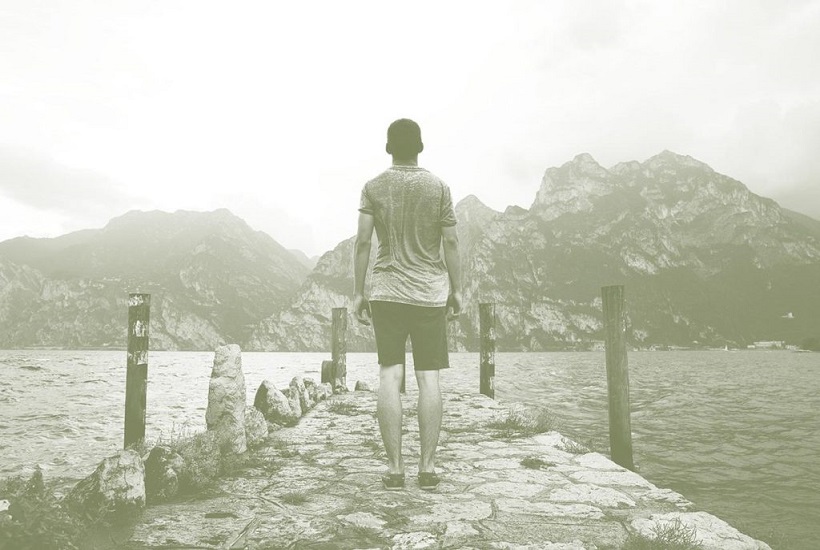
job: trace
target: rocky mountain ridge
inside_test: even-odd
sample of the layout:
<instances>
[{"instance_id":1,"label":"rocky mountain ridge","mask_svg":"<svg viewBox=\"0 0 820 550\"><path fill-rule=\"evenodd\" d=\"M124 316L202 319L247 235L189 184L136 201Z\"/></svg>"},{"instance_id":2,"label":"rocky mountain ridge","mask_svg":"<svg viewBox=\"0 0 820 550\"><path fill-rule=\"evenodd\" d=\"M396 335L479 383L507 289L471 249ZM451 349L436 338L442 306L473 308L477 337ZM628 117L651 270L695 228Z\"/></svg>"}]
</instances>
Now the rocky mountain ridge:
<instances>
[{"instance_id":1,"label":"rocky mountain ridge","mask_svg":"<svg viewBox=\"0 0 820 550\"><path fill-rule=\"evenodd\" d=\"M600 287L612 284L626 284L633 345L742 346L757 340L794 340L820 332L820 302L811 291L820 279L820 236L815 221L780 208L774 201L755 195L742 184L691 158L666 151L643 162L620 163L607 170L586 153L559 167L547 169L530 210L514 206L495 212L470 195L456 206L464 272L466 311L458 323L451 326L451 348L477 350L477 305L481 302L496 302L499 350L587 349L599 345L602 336ZM347 306L352 286L352 237L323 256L288 307L261 323L249 342L254 349L327 350L330 308ZM371 329L350 322L350 349L374 350Z\"/></svg>"},{"instance_id":2,"label":"rocky mountain ridge","mask_svg":"<svg viewBox=\"0 0 820 550\"><path fill-rule=\"evenodd\" d=\"M82 231L51 239L18 238L0 243L0 347L42 346L72 348L124 347L127 292L148 292L152 294L152 349L211 349L222 343L244 343L253 326L282 305L309 272L299 260L264 233L252 230L245 222L223 208L212 212L130 212L112 220L103 229Z\"/></svg>"},{"instance_id":3,"label":"rocky mountain ridge","mask_svg":"<svg viewBox=\"0 0 820 550\"><path fill-rule=\"evenodd\" d=\"M656 346L744 346L757 340L785 340L792 343L820 335L820 221L783 209L695 159L666 151L643 162L625 162L605 169L586 153L561 166L547 169L529 209L513 205L498 213L470 194L456 205L465 287L465 312L449 331L452 350L477 350L478 303L496 303L498 350L591 349L602 341L600 287L612 284L626 285L632 345L645 348ZM287 250L225 209L212 212L132 212L113 220L104 229L80 231L54 239L19 238L0 243L0 347L104 348L125 346L126 292L152 292L152 349L211 349L223 343L239 343L246 350L329 351L331 308L348 306L353 286L353 237L347 239L320 257L309 272L310 259ZM349 320L349 350L374 351L372 330Z\"/></svg>"}]
</instances>

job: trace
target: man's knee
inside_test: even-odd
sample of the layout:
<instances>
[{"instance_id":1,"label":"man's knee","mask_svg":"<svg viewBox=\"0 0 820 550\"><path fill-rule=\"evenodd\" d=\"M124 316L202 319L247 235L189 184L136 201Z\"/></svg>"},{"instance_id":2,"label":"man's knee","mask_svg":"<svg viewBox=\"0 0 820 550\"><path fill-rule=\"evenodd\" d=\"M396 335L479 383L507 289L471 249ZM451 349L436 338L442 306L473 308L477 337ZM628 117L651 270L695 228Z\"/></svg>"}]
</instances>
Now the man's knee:
<instances>
[{"instance_id":1,"label":"man's knee","mask_svg":"<svg viewBox=\"0 0 820 550\"><path fill-rule=\"evenodd\" d=\"M416 370L415 374L418 386L420 391L430 390L434 390L438 389L439 381L439 370Z\"/></svg>"},{"instance_id":2,"label":"man's knee","mask_svg":"<svg viewBox=\"0 0 820 550\"><path fill-rule=\"evenodd\" d=\"M385 386L394 387L399 387L404 377L404 365L400 364L395 365L383 366L380 367L380 384Z\"/></svg>"}]
</instances>

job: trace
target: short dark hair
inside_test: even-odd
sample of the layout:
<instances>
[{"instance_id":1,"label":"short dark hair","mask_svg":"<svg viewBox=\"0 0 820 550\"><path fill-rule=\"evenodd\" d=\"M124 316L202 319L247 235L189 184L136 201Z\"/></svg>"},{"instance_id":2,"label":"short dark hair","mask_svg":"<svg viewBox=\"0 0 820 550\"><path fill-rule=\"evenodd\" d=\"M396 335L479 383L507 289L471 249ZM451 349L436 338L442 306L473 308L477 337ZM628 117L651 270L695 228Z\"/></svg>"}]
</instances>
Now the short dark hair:
<instances>
[{"instance_id":1,"label":"short dark hair","mask_svg":"<svg viewBox=\"0 0 820 550\"><path fill-rule=\"evenodd\" d=\"M387 134L387 145L391 154L400 157L411 157L417 155L422 151L423 147L419 125L411 119L402 118L397 120L390 124Z\"/></svg>"}]
</instances>

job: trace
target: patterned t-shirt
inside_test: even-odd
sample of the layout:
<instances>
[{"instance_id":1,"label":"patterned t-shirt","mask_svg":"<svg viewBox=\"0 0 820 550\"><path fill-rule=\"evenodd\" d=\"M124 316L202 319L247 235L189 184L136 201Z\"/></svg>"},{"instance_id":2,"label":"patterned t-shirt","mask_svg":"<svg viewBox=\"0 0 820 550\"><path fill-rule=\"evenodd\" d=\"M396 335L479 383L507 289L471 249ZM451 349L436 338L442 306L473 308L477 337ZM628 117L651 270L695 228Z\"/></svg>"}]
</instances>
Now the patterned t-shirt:
<instances>
[{"instance_id":1,"label":"patterned t-shirt","mask_svg":"<svg viewBox=\"0 0 820 550\"><path fill-rule=\"evenodd\" d=\"M395 165L364 185L359 211L373 216L378 243L378 251L370 281L370 300L380 300L432 307L445 307L449 290L448 274L441 252L442 227L456 225L456 220L449 188L441 180L425 169L416 166Z\"/></svg>"}]
</instances>

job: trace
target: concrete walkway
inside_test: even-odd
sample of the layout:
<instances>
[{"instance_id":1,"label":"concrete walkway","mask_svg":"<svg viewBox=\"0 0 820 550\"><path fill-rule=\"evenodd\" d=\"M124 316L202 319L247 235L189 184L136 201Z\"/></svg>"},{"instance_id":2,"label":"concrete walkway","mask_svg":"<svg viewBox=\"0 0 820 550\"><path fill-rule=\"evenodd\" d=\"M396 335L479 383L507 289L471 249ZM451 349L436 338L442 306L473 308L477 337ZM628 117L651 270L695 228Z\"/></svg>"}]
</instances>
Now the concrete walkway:
<instances>
[{"instance_id":1,"label":"concrete walkway","mask_svg":"<svg viewBox=\"0 0 820 550\"><path fill-rule=\"evenodd\" d=\"M444 420L436 467L443 481L436 492L421 491L417 485L418 434L414 397L404 396L404 455L407 466L407 487L401 491L384 491L379 477L387 470L375 415L376 398L372 392L351 392L320 403L294 427L274 432L265 446L252 453L249 467L235 478L225 479L211 497L148 507L131 537L129 548L152 548L353 549L357 548L596 549L638 548L635 538L639 533L652 538L669 531L691 535L706 550L770 549L765 543L753 540L712 515L693 511L693 505L676 492L659 488L597 453L587 453L555 431L528 437L510 437L489 424L508 416L510 407L477 394L444 394ZM682 548L659 545L655 548Z\"/></svg>"}]
</instances>

